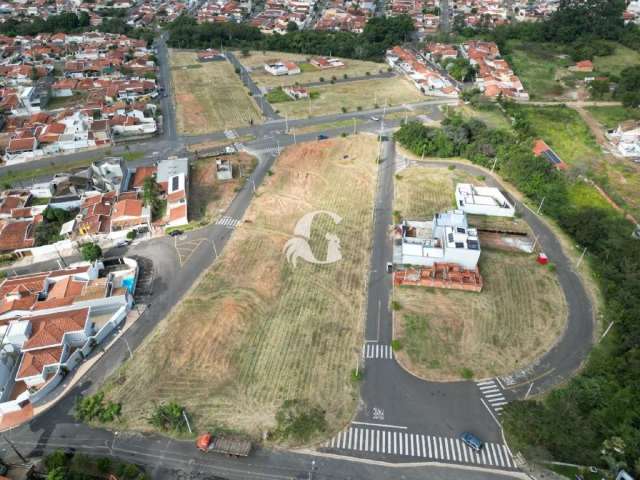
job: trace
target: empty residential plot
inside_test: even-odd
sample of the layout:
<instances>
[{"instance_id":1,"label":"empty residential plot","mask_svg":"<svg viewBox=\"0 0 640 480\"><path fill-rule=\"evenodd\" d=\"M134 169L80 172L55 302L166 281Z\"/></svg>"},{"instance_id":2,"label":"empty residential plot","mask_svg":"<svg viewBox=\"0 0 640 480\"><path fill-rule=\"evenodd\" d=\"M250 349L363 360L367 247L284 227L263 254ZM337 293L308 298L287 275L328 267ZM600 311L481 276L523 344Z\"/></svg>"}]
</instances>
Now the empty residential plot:
<instances>
[{"instance_id":1,"label":"empty residential plot","mask_svg":"<svg viewBox=\"0 0 640 480\"><path fill-rule=\"evenodd\" d=\"M219 219L230 204L234 197L238 188L245 182L246 176L250 174L257 164L257 159L244 152L212 158L203 158L191 163L191 178L189 194L190 205L189 209L190 219L202 225ZM219 159L231 162L233 173L233 178L225 181L218 180L216 163Z\"/></svg>"},{"instance_id":2,"label":"empty residential plot","mask_svg":"<svg viewBox=\"0 0 640 480\"><path fill-rule=\"evenodd\" d=\"M397 216L408 219L432 218L435 213L455 208L454 188L456 183L472 183L478 185L482 183L479 179L460 170L449 170L442 168L410 167L396 174L394 190L394 210Z\"/></svg>"},{"instance_id":3,"label":"empty residential plot","mask_svg":"<svg viewBox=\"0 0 640 480\"><path fill-rule=\"evenodd\" d=\"M532 361L550 348L563 331L567 315L564 297L554 272L549 267L538 265L532 255L484 249L481 255L480 270L484 280L484 287L481 293L413 287L395 287L394 300L399 308L395 313L395 336L403 347L397 354L399 360L412 372L434 380L454 380L471 373L477 378L507 373ZM437 211L452 207L455 183L463 180L482 185L481 180L456 171L437 168L414 167L401 172L401 179L396 179L395 186L397 190L396 207L405 218L429 218Z\"/></svg>"},{"instance_id":4,"label":"empty residential plot","mask_svg":"<svg viewBox=\"0 0 640 480\"><path fill-rule=\"evenodd\" d=\"M312 88L310 92L317 92L317 98L310 100L302 100L280 103L275 106L281 115L287 115L291 118L302 118L310 116L319 116L338 113L344 111L353 112L359 108L367 109L425 101L429 99L423 95L407 79L400 77L393 78L376 79L324 85Z\"/></svg>"},{"instance_id":5,"label":"empty residential plot","mask_svg":"<svg viewBox=\"0 0 640 480\"><path fill-rule=\"evenodd\" d=\"M273 427L275 412L285 399L308 399L325 409L330 428L339 429L346 423L356 408L357 390L349 375L361 348L365 280L369 257L373 199L375 184L377 141L372 135L348 138L300 144L285 150L267 179L218 261L188 296L135 353L134 357L112 379L107 388L108 397L122 402L124 422L128 428L149 429L146 419L156 402L174 400L185 406L194 417L194 430L201 431L220 424L258 436ZM295 225L305 215L317 211L333 212L342 218L337 224L328 214L317 214L311 225L309 249L322 262L338 241L343 260L317 266L297 257L297 266L287 262L284 251L286 243L293 239ZM298 236L290 252L304 253L306 242Z\"/></svg>"},{"instance_id":6,"label":"empty residential plot","mask_svg":"<svg viewBox=\"0 0 640 480\"><path fill-rule=\"evenodd\" d=\"M251 120L255 123L260 123L262 117L259 109L235 72L234 67L226 61L199 63L194 52L171 50L170 56L173 92L175 100L178 132L185 134L200 134L227 129L231 129L249 125Z\"/></svg>"},{"instance_id":7,"label":"empty residential plot","mask_svg":"<svg viewBox=\"0 0 640 480\"><path fill-rule=\"evenodd\" d=\"M323 78L328 82L334 77L342 79L345 74L349 77L362 77L368 74L375 75L381 71L386 72L388 65L381 63L348 59L340 59L346 66L322 70L309 63L313 56L298 54L278 52L268 52L252 51L249 56L244 57L239 53L235 54L239 61L247 68L251 70L251 78L261 87L272 87L292 85L296 83L302 84L318 82ZM263 67L267 63L279 62L277 61L291 61L297 63L301 69L301 73L296 75L274 76L265 71Z\"/></svg>"}]
</instances>

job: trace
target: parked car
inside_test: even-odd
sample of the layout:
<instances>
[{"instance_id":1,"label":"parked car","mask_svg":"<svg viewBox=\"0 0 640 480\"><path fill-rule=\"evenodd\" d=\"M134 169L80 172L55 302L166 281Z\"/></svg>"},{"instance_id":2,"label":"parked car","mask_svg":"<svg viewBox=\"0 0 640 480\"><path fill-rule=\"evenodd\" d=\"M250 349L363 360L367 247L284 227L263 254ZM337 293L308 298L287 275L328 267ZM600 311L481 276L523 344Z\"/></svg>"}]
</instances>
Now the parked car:
<instances>
[{"instance_id":1,"label":"parked car","mask_svg":"<svg viewBox=\"0 0 640 480\"><path fill-rule=\"evenodd\" d=\"M115 247L124 247L130 245L131 241L129 240L119 240L115 245Z\"/></svg>"},{"instance_id":2,"label":"parked car","mask_svg":"<svg viewBox=\"0 0 640 480\"><path fill-rule=\"evenodd\" d=\"M460 435L460 440L472 449L476 451L480 451L483 446L483 442L476 436L469 432L465 432Z\"/></svg>"},{"instance_id":3,"label":"parked car","mask_svg":"<svg viewBox=\"0 0 640 480\"><path fill-rule=\"evenodd\" d=\"M173 231L169 232L169 236L174 237L176 237L182 235L184 232L181 230L177 229L175 230L171 230Z\"/></svg>"},{"instance_id":4,"label":"parked car","mask_svg":"<svg viewBox=\"0 0 640 480\"><path fill-rule=\"evenodd\" d=\"M379 117L375 116L371 116L370 119L373 121L377 121L375 122L379 121Z\"/></svg>"},{"instance_id":5,"label":"parked car","mask_svg":"<svg viewBox=\"0 0 640 480\"><path fill-rule=\"evenodd\" d=\"M388 273L392 273L393 269L393 264L391 262L387 262L386 267L387 274Z\"/></svg>"},{"instance_id":6,"label":"parked car","mask_svg":"<svg viewBox=\"0 0 640 480\"><path fill-rule=\"evenodd\" d=\"M328 136L323 134L321 134L317 136L317 140L324 140L328 139Z\"/></svg>"}]
</instances>

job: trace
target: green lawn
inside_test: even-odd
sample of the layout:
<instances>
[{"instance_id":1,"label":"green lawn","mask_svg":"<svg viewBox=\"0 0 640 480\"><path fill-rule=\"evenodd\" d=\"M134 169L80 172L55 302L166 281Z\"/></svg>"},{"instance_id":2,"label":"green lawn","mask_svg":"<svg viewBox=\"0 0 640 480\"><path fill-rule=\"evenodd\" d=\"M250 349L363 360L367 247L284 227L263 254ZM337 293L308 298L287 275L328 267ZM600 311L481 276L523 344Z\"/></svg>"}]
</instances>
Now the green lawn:
<instances>
[{"instance_id":1,"label":"green lawn","mask_svg":"<svg viewBox=\"0 0 640 480\"><path fill-rule=\"evenodd\" d=\"M281 87L278 87L268 92L265 98L270 103L280 103L284 102L293 101L293 99L285 93Z\"/></svg>"},{"instance_id":2,"label":"green lawn","mask_svg":"<svg viewBox=\"0 0 640 480\"><path fill-rule=\"evenodd\" d=\"M505 59L511 64L514 71L520 78L525 88L532 99L550 98L559 96L563 94L564 88L561 82L557 80L560 72L566 72L566 68L572 64L570 58L564 58L555 45L542 43L531 43L511 40L508 44L508 54Z\"/></svg>"},{"instance_id":3,"label":"green lawn","mask_svg":"<svg viewBox=\"0 0 640 480\"><path fill-rule=\"evenodd\" d=\"M461 113L466 119L475 118L482 121L490 128L503 129L511 129L511 122L503 113L497 104L492 104L484 106L480 108L474 108L469 105L463 105L451 110Z\"/></svg>"},{"instance_id":4,"label":"green lawn","mask_svg":"<svg viewBox=\"0 0 640 480\"><path fill-rule=\"evenodd\" d=\"M594 64L598 73L608 73L618 76L622 70L627 67L640 64L640 53L616 43L612 43L615 47L615 52L611 55L603 57L594 57Z\"/></svg>"},{"instance_id":5,"label":"green lawn","mask_svg":"<svg viewBox=\"0 0 640 480\"><path fill-rule=\"evenodd\" d=\"M603 157L602 151L592 135L588 127L582 120L577 112L564 106L537 107L529 106L519 106L521 110L525 112L535 136L544 139L547 144L551 146L565 163L575 166L580 165L590 165Z\"/></svg>"},{"instance_id":6,"label":"green lawn","mask_svg":"<svg viewBox=\"0 0 640 480\"><path fill-rule=\"evenodd\" d=\"M577 181L573 183L569 189L569 197L571 201L570 203L578 207L589 207L607 209L613 210L613 208L594 187L582 181Z\"/></svg>"},{"instance_id":7,"label":"green lawn","mask_svg":"<svg viewBox=\"0 0 640 480\"><path fill-rule=\"evenodd\" d=\"M627 108L620 106L608 106L604 107L588 107L587 109L597 121L601 123L605 128L609 129L616 128L620 122L632 119L640 120L640 109Z\"/></svg>"},{"instance_id":8,"label":"green lawn","mask_svg":"<svg viewBox=\"0 0 640 480\"><path fill-rule=\"evenodd\" d=\"M547 464L546 467L551 470L558 474L571 480L575 479L576 475L580 475L586 480L599 480L607 476L602 473L593 473L589 471L586 467L576 467L568 465Z\"/></svg>"}]
</instances>

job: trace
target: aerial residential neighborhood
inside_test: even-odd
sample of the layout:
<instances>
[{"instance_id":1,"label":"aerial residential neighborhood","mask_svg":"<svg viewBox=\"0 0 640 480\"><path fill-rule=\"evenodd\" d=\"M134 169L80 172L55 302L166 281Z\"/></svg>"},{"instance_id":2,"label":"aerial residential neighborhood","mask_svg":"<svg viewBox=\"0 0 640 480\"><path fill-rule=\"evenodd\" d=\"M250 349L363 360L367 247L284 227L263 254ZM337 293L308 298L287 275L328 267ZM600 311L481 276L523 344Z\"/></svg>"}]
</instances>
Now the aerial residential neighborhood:
<instances>
[{"instance_id":1,"label":"aerial residential neighborhood","mask_svg":"<svg viewBox=\"0 0 640 480\"><path fill-rule=\"evenodd\" d=\"M638 390L640 233L640 3L636 0L329 0L90 0L84 2L5 0L0 11L0 480L284 479L345 480L445 479L626 480L640 477Z\"/></svg>"}]
</instances>

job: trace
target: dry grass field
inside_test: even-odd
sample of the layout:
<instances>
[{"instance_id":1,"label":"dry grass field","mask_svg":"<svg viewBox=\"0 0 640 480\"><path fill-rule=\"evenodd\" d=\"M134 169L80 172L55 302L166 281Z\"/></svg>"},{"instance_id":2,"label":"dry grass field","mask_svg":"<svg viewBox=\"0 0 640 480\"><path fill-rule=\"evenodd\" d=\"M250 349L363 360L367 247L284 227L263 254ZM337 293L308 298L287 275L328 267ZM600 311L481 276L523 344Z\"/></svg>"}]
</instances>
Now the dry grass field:
<instances>
[{"instance_id":1,"label":"dry grass field","mask_svg":"<svg viewBox=\"0 0 640 480\"><path fill-rule=\"evenodd\" d=\"M236 53L238 60L247 68L252 70L251 77L260 87L272 87L292 85L296 83L303 84L314 82L319 82L322 76L328 82L333 77L342 78L345 73L350 77L358 77L365 76L367 71L372 75L387 70L388 64L348 59L342 59L345 65L344 67L321 70L308 62L313 56L298 54L278 52L268 52L252 51L249 57L243 57L240 53ZM266 72L263 67L265 63L273 63L279 61L293 61L301 67L301 73L297 75L285 76L274 76Z\"/></svg>"},{"instance_id":2,"label":"dry grass field","mask_svg":"<svg viewBox=\"0 0 640 480\"><path fill-rule=\"evenodd\" d=\"M175 101L178 131L183 134L199 134L247 126L252 118L255 123L261 123L261 113L253 98L248 95L248 91L235 73L233 66L227 62L217 62L201 63L197 62L195 53L175 50L170 50L170 56L173 92Z\"/></svg>"},{"instance_id":3,"label":"dry grass field","mask_svg":"<svg viewBox=\"0 0 640 480\"><path fill-rule=\"evenodd\" d=\"M244 223L238 227L220 259L169 317L161 321L156 329L106 386L107 397L122 402L124 422L128 428L146 430L150 428L145 421L156 402L176 400L194 415L195 430L200 431L219 424L257 436L274 427L274 414L285 399L307 399L325 408L330 429L342 428L356 409L358 392L349 375L362 345L362 324L375 182L377 141L371 135L350 138L300 144L285 150L246 214ZM328 265L313 265L299 258L295 268L284 259L283 248L293 235L294 226L302 216L317 210L332 211L343 218L337 225L328 215L318 215L312 225L309 245L316 258L325 260L331 233L339 238L343 260Z\"/></svg>"},{"instance_id":4,"label":"dry grass field","mask_svg":"<svg viewBox=\"0 0 640 480\"><path fill-rule=\"evenodd\" d=\"M318 96L311 100L302 100L286 102L275 104L274 108L278 109L281 115L287 114L290 118L303 118L311 116L318 116L341 113L343 108L350 112L356 111L360 107L365 110L386 105L390 106L424 101L428 99L415 88L407 79L400 77L393 78L365 80L345 83L328 84L310 89L311 93L316 92Z\"/></svg>"},{"instance_id":5,"label":"dry grass field","mask_svg":"<svg viewBox=\"0 0 640 480\"><path fill-rule=\"evenodd\" d=\"M409 287L395 287L394 298L400 308L395 313L395 336L403 347L397 354L400 361L412 371L422 376L436 380L452 380L471 375L480 378L509 372L532 361L546 351L556 340L564 329L567 313L564 297L552 269L538 265L533 255L485 249L481 253L480 270L484 280L483 292L478 293ZM422 168L405 169L396 180L396 207L405 218L430 217L435 211L452 207L455 183L466 180L479 184L483 183L457 170Z\"/></svg>"},{"instance_id":6,"label":"dry grass field","mask_svg":"<svg viewBox=\"0 0 640 480\"><path fill-rule=\"evenodd\" d=\"M203 224L218 220L236 195L236 190L245 181L244 176L250 174L257 164L257 159L244 152L213 158L202 158L192 163L191 172L191 180L189 194L189 211L191 220ZM225 181L217 180L216 161L225 159L231 162L234 175L233 179ZM242 171L243 177L238 174Z\"/></svg>"}]
</instances>

